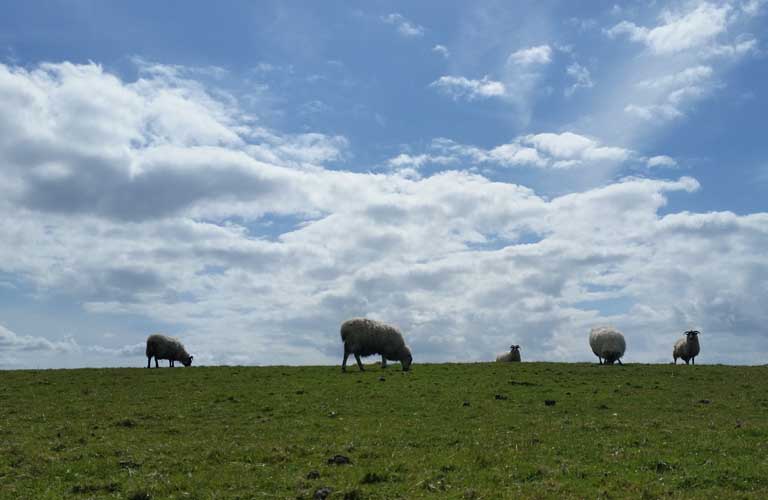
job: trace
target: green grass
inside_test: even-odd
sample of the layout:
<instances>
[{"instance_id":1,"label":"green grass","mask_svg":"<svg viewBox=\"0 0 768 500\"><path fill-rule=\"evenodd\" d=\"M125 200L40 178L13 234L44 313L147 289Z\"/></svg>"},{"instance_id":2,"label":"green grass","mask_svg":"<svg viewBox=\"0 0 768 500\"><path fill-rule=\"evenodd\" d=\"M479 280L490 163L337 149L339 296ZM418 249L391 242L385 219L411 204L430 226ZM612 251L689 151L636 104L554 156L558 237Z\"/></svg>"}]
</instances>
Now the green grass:
<instances>
[{"instance_id":1,"label":"green grass","mask_svg":"<svg viewBox=\"0 0 768 500\"><path fill-rule=\"evenodd\" d=\"M0 499L102 498L149 499L312 498L318 488L331 488L330 498L653 498L657 497L768 498L768 367L638 365L610 366L579 364L525 363L414 365L412 373L404 374L396 367L341 374L338 367L197 367L189 369L100 369L0 372ZM349 457L351 465L328 464L328 459L338 454Z\"/></svg>"}]
</instances>

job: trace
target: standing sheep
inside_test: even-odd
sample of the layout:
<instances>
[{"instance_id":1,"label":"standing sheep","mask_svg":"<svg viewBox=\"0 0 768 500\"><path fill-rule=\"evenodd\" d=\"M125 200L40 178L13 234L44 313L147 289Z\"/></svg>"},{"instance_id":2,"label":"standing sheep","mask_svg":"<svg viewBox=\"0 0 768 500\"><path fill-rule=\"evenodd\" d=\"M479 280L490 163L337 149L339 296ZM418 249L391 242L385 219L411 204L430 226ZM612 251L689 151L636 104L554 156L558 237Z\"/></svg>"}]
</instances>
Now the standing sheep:
<instances>
[{"instance_id":1,"label":"standing sheep","mask_svg":"<svg viewBox=\"0 0 768 500\"><path fill-rule=\"evenodd\" d=\"M520 362L521 360L520 349L520 345L510 345L510 351L505 353L499 354L496 358L496 362Z\"/></svg>"},{"instance_id":2,"label":"standing sheep","mask_svg":"<svg viewBox=\"0 0 768 500\"><path fill-rule=\"evenodd\" d=\"M593 352L598 357L600 365L607 364L611 365L617 361L622 366L621 358L625 354L626 344L623 334L617 330L611 327L599 327L591 329L589 339L590 346Z\"/></svg>"},{"instance_id":3,"label":"standing sheep","mask_svg":"<svg viewBox=\"0 0 768 500\"><path fill-rule=\"evenodd\" d=\"M180 361L186 368L192 364L193 356L189 355L179 340L175 338L158 334L154 334L147 337L146 354L148 361L147 368L150 368L151 357L155 357L156 368L159 368L158 359L168 359L170 367L174 367L174 361Z\"/></svg>"},{"instance_id":4,"label":"standing sheep","mask_svg":"<svg viewBox=\"0 0 768 500\"><path fill-rule=\"evenodd\" d=\"M674 345L673 352L674 364L676 364L678 358L682 358L685 363L689 365L689 361L695 365L695 357L700 353L700 346L698 338L700 332L696 330L690 330L685 332L684 331L685 338L682 338L676 341Z\"/></svg>"},{"instance_id":5,"label":"standing sheep","mask_svg":"<svg viewBox=\"0 0 768 500\"><path fill-rule=\"evenodd\" d=\"M360 371L364 371L360 356L368 356L378 354L382 355L382 368L386 368L386 360L400 361L403 371L408 371L412 362L412 355L399 330L392 326L373 320L362 318L356 318L345 321L341 326L340 331L341 338L344 344L344 354L342 366L342 372L346 371L347 358L350 354L354 355Z\"/></svg>"}]
</instances>

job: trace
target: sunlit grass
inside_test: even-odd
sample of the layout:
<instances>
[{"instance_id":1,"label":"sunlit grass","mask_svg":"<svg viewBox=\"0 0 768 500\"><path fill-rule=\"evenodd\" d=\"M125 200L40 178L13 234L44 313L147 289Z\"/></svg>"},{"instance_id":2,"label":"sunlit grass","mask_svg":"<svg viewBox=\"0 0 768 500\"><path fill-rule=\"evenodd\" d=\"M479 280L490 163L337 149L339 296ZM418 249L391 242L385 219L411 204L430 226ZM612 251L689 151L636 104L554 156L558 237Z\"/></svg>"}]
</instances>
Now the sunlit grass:
<instances>
[{"instance_id":1,"label":"sunlit grass","mask_svg":"<svg viewBox=\"0 0 768 500\"><path fill-rule=\"evenodd\" d=\"M399 366L342 374L338 367L236 367L157 369L100 369L0 372L0 497L9 499L118 498L130 499L311 498L324 487L330 498L374 498L659 497L768 498L768 367L629 365L623 367L580 364L523 363L414 365L412 373L400 373ZM349 458L350 464L328 463L336 454Z\"/></svg>"}]
</instances>

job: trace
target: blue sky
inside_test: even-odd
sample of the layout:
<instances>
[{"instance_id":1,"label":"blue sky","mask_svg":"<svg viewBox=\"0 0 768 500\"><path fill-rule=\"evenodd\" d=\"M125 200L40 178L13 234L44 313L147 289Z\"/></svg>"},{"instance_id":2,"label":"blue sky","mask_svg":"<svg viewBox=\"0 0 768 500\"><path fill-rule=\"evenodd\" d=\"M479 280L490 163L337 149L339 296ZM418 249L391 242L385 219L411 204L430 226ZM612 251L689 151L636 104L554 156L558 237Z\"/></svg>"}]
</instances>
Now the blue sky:
<instances>
[{"instance_id":1,"label":"blue sky","mask_svg":"<svg viewBox=\"0 0 768 500\"><path fill-rule=\"evenodd\" d=\"M764 195L768 182L768 150L763 129L768 73L765 36L768 5L762 0L695 1L671 2L442 2L438 3L227 2L213 10L202 2L13 2L0 7L0 253L0 368L142 365L144 338L157 330L180 336L202 364L337 363L339 356L338 324L350 316L370 316L400 325L418 361L488 360L511 343L520 344L524 360L591 361L586 338L591 327L612 323L627 335L629 362L667 362L675 339L687 328L702 329L702 362L761 363L767 348L766 323L768 217Z\"/></svg>"}]
</instances>

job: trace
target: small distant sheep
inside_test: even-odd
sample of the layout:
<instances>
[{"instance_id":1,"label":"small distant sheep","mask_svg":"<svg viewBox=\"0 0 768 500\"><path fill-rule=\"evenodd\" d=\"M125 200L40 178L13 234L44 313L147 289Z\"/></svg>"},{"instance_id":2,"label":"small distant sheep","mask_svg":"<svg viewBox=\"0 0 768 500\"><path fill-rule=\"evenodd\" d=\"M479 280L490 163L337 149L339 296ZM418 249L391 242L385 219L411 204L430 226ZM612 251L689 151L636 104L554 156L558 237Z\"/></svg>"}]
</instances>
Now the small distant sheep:
<instances>
[{"instance_id":1,"label":"small distant sheep","mask_svg":"<svg viewBox=\"0 0 768 500\"><path fill-rule=\"evenodd\" d=\"M154 356L156 368L159 368L158 359L168 359L170 367L174 367L174 361L180 361L186 368L192 364L193 356L189 355L179 340L175 338L158 334L154 334L147 337L146 354L148 361L147 368L150 368L150 361Z\"/></svg>"},{"instance_id":2,"label":"small distant sheep","mask_svg":"<svg viewBox=\"0 0 768 500\"><path fill-rule=\"evenodd\" d=\"M382 368L386 368L386 360L400 361L403 371L408 371L412 362L412 354L405 342L400 331L394 327L378 321L362 318L355 318L346 321L341 325L340 332L341 338L344 344L344 354L342 366L342 371L346 371L346 366L348 355L353 354L360 370L365 371L360 356L368 356L378 354L382 355Z\"/></svg>"},{"instance_id":3,"label":"small distant sheep","mask_svg":"<svg viewBox=\"0 0 768 500\"><path fill-rule=\"evenodd\" d=\"M687 364L691 363L695 365L695 357L700 353L700 346L698 338L700 332L696 330L691 330L684 332L685 338L682 338L676 341L674 345L673 352L674 363L675 365L679 357Z\"/></svg>"},{"instance_id":4,"label":"small distant sheep","mask_svg":"<svg viewBox=\"0 0 768 500\"><path fill-rule=\"evenodd\" d=\"M510 345L510 351L505 353L499 354L496 358L496 362L520 362L521 360L520 349L520 345Z\"/></svg>"},{"instance_id":5,"label":"small distant sheep","mask_svg":"<svg viewBox=\"0 0 768 500\"><path fill-rule=\"evenodd\" d=\"M617 330L611 327L598 327L591 329L589 339L590 346L593 352L598 358L600 364L607 364L611 365L617 361L622 366L621 358L625 354L626 344L623 334Z\"/></svg>"}]
</instances>

